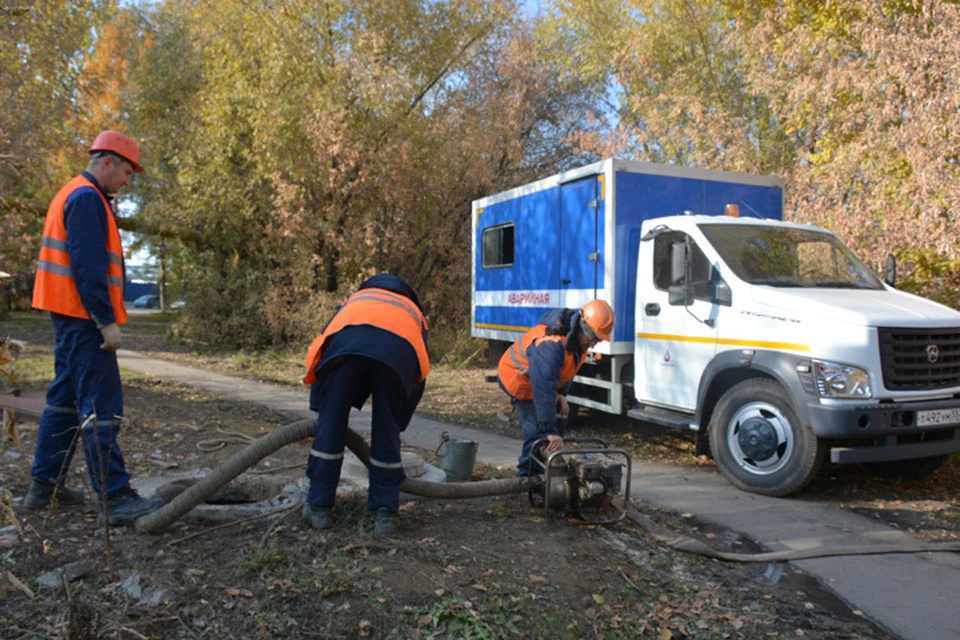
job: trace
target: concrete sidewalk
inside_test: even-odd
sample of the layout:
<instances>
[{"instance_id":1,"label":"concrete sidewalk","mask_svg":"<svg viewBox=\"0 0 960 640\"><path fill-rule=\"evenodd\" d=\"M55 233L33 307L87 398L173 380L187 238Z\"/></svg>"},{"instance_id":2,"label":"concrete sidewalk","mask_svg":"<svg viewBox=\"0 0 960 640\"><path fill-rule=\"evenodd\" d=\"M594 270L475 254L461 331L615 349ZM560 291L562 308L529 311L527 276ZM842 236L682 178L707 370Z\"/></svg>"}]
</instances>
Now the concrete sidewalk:
<instances>
[{"instance_id":1,"label":"concrete sidewalk","mask_svg":"<svg viewBox=\"0 0 960 640\"><path fill-rule=\"evenodd\" d=\"M634 460L631 487L632 497L679 513L692 513L705 521L740 532L772 551L840 546L869 545L914 540L906 534L848 512L798 500L773 498L741 492L727 483L719 474ZM852 607L903 640L960 639L960 553L918 553L837 557L799 561L792 563L812 576ZM231 398L255 403L298 417L313 417L307 406L307 391L274 386L185 367L123 350L119 352L121 366L159 378L178 382ZM464 427L452 426L415 416L402 438L405 444L429 450L437 449L442 432L480 442L477 459L492 465L513 467L521 446L517 439ZM350 427L369 434L369 411L353 412Z\"/></svg>"}]
</instances>

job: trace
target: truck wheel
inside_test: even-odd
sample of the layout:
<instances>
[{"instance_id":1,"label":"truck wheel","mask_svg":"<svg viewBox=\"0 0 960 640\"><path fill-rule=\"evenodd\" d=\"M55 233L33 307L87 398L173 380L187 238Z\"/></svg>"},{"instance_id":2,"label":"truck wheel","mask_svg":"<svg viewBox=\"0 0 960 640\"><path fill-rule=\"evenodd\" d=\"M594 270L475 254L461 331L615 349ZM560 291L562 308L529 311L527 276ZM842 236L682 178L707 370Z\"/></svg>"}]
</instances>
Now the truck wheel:
<instances>
[{"instance_id":1,"label":"truck wheel","mask_svg":"<svg viewBox=\"0 0 960 640\"><path fill-rule=\"evenodd\" d=\"M756 378L744 381L731 388L722 396L713 413L710 429L710 444L714 459L724 476L735 486L742 490L769 496L785 496L800 490L816 475L822 465L826 449L812 431L802 426L783 388L773 380Z\"/></svg>"}]
</instances>

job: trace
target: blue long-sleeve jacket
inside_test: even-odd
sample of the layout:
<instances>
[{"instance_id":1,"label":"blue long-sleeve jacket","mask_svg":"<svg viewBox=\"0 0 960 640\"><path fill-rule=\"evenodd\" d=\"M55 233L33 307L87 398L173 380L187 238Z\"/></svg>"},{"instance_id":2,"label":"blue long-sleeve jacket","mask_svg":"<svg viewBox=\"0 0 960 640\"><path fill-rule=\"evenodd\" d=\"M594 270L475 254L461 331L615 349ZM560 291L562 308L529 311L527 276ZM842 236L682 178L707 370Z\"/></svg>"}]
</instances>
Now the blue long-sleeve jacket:
<instances>
[{"instance_id":1,"label":"blue long-sleeve jacket","mask_svg":"<svg viewBox=\"0 0 960 640\"><path fill-rule=\"evenodd\" d=\"M71 273L83 305L98 327L113 324L116 320L106 277L109 260L107 248L108 215L114 215L104 209L102 197L92 188L86 187L75 190L67 199L64 206L64 223L67 233L67 251L70 259ZM110 198L91 174L84 171L83 176L96 186L109 203ZM123 267L125 277L125 263Z\"/></svg>"},{"instance_id":2,"label":"blue long-sleeve jacket","mask_svg":"<svg viewBox=\"0 0 960 640\"><path fill-rule=\"evenodd\" d=\"M573 309L557 309L545 313L537 322L549 326L548 333L566 336L564 341L542 340L533 344L526 350L529 366L529 376L537 418L545 433L557 435L556 418L556 397L558 393L565 396L570 387L569 383L558 391L559 376L568 350L577 358L583 357L574 329L577 325L578 313Z\"/></svg>"}]
</instances>

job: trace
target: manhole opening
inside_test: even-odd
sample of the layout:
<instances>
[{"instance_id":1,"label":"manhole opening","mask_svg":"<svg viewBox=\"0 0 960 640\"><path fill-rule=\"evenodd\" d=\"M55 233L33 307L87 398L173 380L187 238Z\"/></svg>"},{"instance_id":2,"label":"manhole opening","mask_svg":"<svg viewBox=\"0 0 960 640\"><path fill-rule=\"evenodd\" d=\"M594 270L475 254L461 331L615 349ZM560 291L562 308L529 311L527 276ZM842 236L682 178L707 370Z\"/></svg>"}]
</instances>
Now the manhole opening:
<instances>
[{"instance_id":1,"label":"manhole opening","mask_svg":"<svg viewBox=\"0 0 960 640\"><path fill-rule=\"evenodd\" d=\"M210 505L230 505L253 504L268 500L280 494L289 480L250 475L252 476L239 476L203 503ZM156 494L168 502L197 482L199 479L181 479L158 488Z\"/></svg>"}]
</instances>

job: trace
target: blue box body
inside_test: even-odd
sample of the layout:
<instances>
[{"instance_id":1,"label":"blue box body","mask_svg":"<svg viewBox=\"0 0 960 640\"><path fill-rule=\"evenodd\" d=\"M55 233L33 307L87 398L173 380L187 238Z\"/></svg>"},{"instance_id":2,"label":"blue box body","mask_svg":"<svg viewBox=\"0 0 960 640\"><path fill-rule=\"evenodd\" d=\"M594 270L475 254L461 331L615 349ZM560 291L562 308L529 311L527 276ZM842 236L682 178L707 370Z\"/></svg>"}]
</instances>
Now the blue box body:
<instances>
[{"instance_id":1,"label":"blue box body","mask_svg":"<svg viewBox=\"0 0 960 640\"><path fill-rule=\"evenodd\" d=\"M560 174L474 202L472 336L510 342L534 325L543 312L558 307L578 308L595 297L609 301L617 316L613 340L597 346L598 353L632 353L635 333L634 307L641 224L648 219L681 214L722 214L726 204L737 204L743 217L783 218L783 181L778 178L614 160L610 159ZM484 266L484 234L495 237L504 230L513 237L511 262Z\"/></svg>"}]
</instances>

